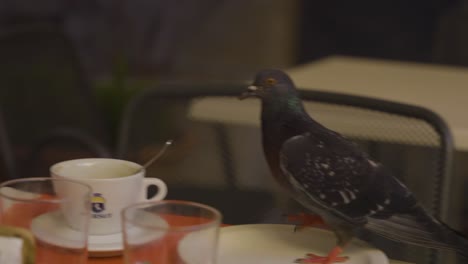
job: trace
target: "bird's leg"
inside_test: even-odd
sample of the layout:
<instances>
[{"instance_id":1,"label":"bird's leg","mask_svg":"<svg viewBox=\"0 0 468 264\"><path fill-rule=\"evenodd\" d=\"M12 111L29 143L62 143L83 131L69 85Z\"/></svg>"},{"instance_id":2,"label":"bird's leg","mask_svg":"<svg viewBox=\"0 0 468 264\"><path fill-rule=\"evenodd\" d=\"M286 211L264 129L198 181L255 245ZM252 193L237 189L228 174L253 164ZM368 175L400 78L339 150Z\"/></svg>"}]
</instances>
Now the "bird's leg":
<instances>
[{"instance_id":1,"label":"bird's leg","mask_svg":"<svg viewBox=\"0 0 468 264\"><path fill-rule=\"evenodd\" d=\"M340 263L344 262L348 260L348 257L339 257L338 255L342 253L343 249L339 246L335 246L329 253L328 256L322 256L316 255L311 253L307 254L305 258L297 259L293 262L296 263L305 264L310 263L329 264L336 263Z\"/></svg>"},{"instance_id":2,"label":"bird's leg","mask_svg":"<svg viewBox=\"0 0 468 264\"><path fill-rule=\"evenodd\" d=\"M297 213L299 214L295 214L287 215L287 219L288 221L298 223L295 225L294 232L299 231L307 227L318 226L326 226L325 222L323 220L319 215L302 213Z\"/></svg>"},{"instance_id":3,"label":"bird's leg","mask_svg":"<svg viewBox=\"0 0 468 264\"><path fill-rule=\"evenodd\" d=\"M300 259L296 259L295 263L303 263L301 264L309 263L313 263L328 264L345 262L349 257L338 257L343 251L343 249L348 242L352 239L352 228L351 228L345 224L341 224L339 225L335 225L334 231L337 238L337 243L335 247L330 251L326 257L320 256L313 254L307 254L305 258Z\"/></svg>"}]
</instances>

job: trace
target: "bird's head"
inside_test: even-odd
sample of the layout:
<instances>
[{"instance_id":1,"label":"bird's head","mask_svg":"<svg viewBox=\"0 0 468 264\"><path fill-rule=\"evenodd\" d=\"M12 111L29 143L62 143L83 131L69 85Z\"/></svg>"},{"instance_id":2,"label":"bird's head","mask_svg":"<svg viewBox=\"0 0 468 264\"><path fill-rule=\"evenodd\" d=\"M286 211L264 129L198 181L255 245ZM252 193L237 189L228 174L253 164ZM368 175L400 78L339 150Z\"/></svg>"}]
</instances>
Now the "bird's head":
<instances>
[{"instance_id":1,"label":"bird's head","mask_svg":"<svg viewBox=\"0 0 468 264\"><path fill-rule=\"evenodd\" d=\"M289 76L284 72L280 70L273 69L269 69L258 72L252 85L248 86L246 91L243 92L239 97L241 100L250 97L257 97L263 100L267 100L270 98L278 98L292 96L290 95L296 96L297 92L293 83Z\"/></svg>"}]
</instances>

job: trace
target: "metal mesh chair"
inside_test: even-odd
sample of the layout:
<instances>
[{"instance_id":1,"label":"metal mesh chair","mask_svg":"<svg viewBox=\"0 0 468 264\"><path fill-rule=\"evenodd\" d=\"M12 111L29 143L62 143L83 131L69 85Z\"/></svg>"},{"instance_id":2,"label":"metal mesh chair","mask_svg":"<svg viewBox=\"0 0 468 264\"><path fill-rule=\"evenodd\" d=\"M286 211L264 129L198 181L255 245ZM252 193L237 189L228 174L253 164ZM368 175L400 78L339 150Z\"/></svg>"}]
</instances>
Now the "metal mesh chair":
<instances>
[{"instance_id":1,"label":"metal mesh chair","mask_svg":"<svg viewBox=\"0 0 468 264\"><path fill-rule=\"evenodd\" d=\"M154 155L168 138L174 138L175 144L161 161L148 170L148 176L159 177L169 183L169 198L186 199L207 203L220 208L224 215L226 223L237 224L258 222L285 223L284 214L303 209L281 192L271 176L263 156L259 126L260 103L256 100L239 101L237 97L245 88L244 84L227 85L219 84L164 84L149 90L134 98L127 108L121 124L117 156L142 163ZM444 121L436 114L424 108L369 98L309 90L300 92L310 114L320 122L357 142L375 159L383 163L409 186L425 206L435 215L445 220L449 213L448 194L453 147L451 135ZM435 254L423 249L405 246L368 234L363 234L364 238L381 248L392 258L421 263L435 263Z\"/></svg>"},{"instance_id":2,"label":"metal mesh chair","mask_svg":"<svg viewBox=\"0 0 468 264\"><path fill-rule=\"evenodd\" d=\"M162 85L153 89L147 90L135 97L129 104L124 113L118 138L116 157L134 161L142 164L148 160L157 153L167 139L174 139L174 144L160 160L147 170L147 176L161 178L168 184L169 190L168 198L185 199L206 203L221 209L224 215L224 223L236 224L260 221L261 212L266 212L273 204L273 196L268 192L239 185L237 165L231 152L231 129L222 122L216 122L197 120L190 116L190 108L193 103L206 98L217 98L217 96L228 96L234 99L239 90L242 86L237 85L227 86L210 85L206 86L178 85ZM242 218L240 211L245 213Z\"/></svg>"}]
</instances>

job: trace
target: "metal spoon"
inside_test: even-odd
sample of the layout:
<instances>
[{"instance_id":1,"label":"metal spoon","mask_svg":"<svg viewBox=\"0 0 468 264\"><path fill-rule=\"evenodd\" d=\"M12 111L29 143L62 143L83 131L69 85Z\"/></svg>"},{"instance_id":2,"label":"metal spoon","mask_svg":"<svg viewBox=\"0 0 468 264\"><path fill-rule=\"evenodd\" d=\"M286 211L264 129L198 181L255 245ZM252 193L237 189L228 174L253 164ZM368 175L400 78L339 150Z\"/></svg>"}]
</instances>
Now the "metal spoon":
<instances>
[{"instance_id":1,"label":"metal spoon","mask_svg":"<svg viewBox=\"0 0 468 264\"><path fill-rule=\"evenodd\" d=\"M148 168L151 164L160 158L165 152L167 148L171 145L172 145L173 141L174 140L167 140L164 145L162 149L153 157L148 161L141 167L135 172L137 173L143 170Z\"/></svg>"}]
</instances>

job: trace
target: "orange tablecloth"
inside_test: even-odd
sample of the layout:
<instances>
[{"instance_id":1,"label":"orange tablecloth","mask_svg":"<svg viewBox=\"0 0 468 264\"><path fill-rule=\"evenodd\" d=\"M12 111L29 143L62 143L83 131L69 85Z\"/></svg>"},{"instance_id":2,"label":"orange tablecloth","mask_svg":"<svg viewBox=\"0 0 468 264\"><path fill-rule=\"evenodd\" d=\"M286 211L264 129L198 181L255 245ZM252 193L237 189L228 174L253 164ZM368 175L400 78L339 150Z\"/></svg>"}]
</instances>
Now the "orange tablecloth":
<instances>
[{"instance_id":1,"label":"orange tablecloth","mask_svg":"<svg viewBox=\"0 0 468 264\"><path fill-rule=\"evenodd\" d=\"M115 257L97 258L89 258L88 263L89 264L123 264L123 257L121 256L117 256L119 257Z\"/></svg>"},{"instance_id":2,"label":"orange tablecloth","mask_svg":"<svg viewBox=\"0 0 468 264\"><path fill-rule=\"evenodd\" d=\"M59 205L52 205L44 204L47 206L39 207L31 207L30 204L15 204L15 212L19 212L21 214L12 215L8 214L13 211L8 210L1 215L2 220L1 222L5 224L10 224L23 227L28 228L30 224L30 220L36 216L54 209ZM187 216L165 215L164 218L173 224L181 225L200 224L200 219L192 217ZM123 255L113 257L92 257L88 258L88 264L123 264ZM46 258L47 252L42 252L41 256Z\"/></svg>"},{"instance_id":3,"label":"orange tablecloth","mask_svg":"<svg viewBox=\"0 0 468 264\"><path fill-rule=\"evenodd\" d=\"M164 218L170 222L174 224L181 225L181 226L186 225L198 223L200 223L200 220L196 218L185 216L165 215ZM98 257L100 258L94 257L95 258L91 257L88 259L88 264L123 264L123 256L118 256L116 257ZM166 218L171 218L169 219Z\"/></svg>"}]
</instances>

